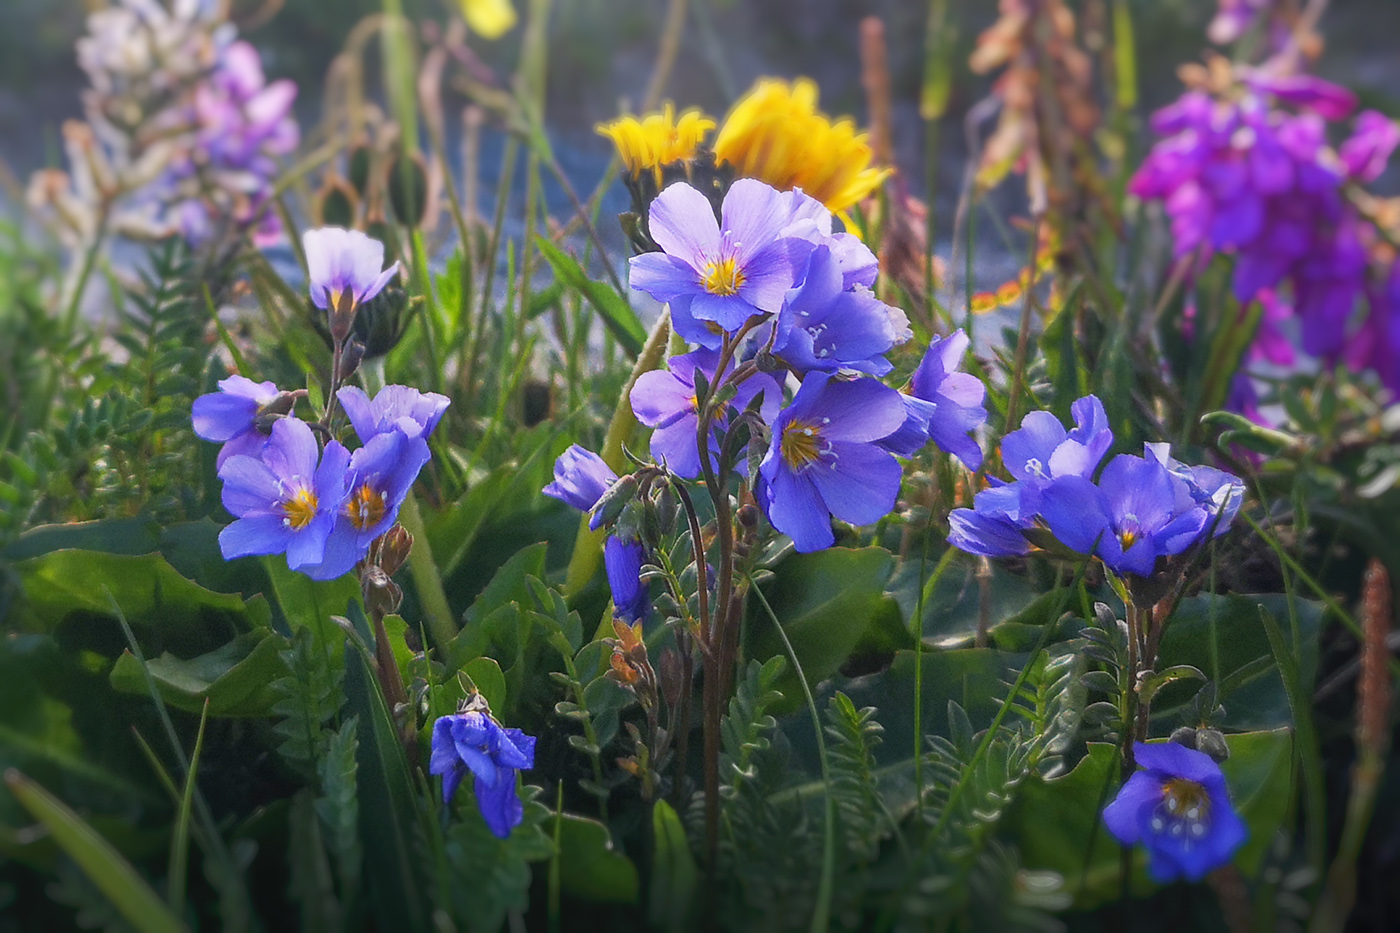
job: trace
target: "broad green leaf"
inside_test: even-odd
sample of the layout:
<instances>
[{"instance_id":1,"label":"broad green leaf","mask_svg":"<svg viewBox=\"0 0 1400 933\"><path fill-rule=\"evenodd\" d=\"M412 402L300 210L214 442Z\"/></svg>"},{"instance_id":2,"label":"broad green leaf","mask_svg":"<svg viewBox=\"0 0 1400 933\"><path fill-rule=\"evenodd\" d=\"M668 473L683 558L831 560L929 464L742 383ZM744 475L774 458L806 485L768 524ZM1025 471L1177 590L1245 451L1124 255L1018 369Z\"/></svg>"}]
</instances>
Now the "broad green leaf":
<instances>
[{"instance_id":1,"label":"broad green leaf","mask_svg":"<svg viewBox=\"0 0 1400 933\"><path fill-rule=\"evenodd\" d=\"M651 887L648 918L655 927L670 930L683 929L698 883L699 873L680 819L672 807L664 800L657 800L653 807L652 818L653 869L650 880Z\"/></svg>"},{"instance_id":2,"label":"broad green leaf","mask_svg":"<svg viewBox=\"0 0 1400 933\"><path fill-rule=\"evenodd\" d=\"M513 610L515 619L521 618L520 606L534 606L527 578L544 576L546 545L539 542L519 551L501 566L464 616L462 630L449 648L446 664L449 671L458 669L469 660L486 654L495 636L516 634L508 626L513 623L500 624L502 610ZM514 655L516 644L508 645L509 654ZM511 663L514 657L501 658Z\"/></svg>"},{"instance_id":3,"label":"broad green leaf","mask_svg":"<svg viewBox=\"0 0 1400 933\"><path fill-rule=\"evenodd\" d=\"M145 933L174 933L182 929L182 925L128 861L99 834L59 800L15 770L9 770L5 776L7 787L35 819L42 823L67 855L72 859L129 923Z\"/></svg>"},{"instance_id":4,"label":"broad green leaf","mask_svg":"<svg viewBox=\"0 0 1400 933\"><path fill-rule=\"evenodd\" d=\"M617 293L611 286L591 279L578 263L550 241L542 237L536 237L536 245L559 279L585 296L601 316L605 326L631 357L639 355L646 341L647 331L625 297Z\"/></svg>"},{"instance_id":5,"label":"broad green leaf","mask_svg":"<svg viewBox=\"0 0 1400 933\"><path fill-rule=\"evenodd\" d=\"M190 659L182 659L167 652L148 660L147 667L167 705L192 713L200 712L207 698L209 702L209 715L219 717L258 717L271 715L271 706L277 700L268 685L289 673L280 653L287 645L286 639L276 633L254 633L242 635L220 648ZM113 688L121 692L145 696L149 690L138 660L128 651L118 658L109 678Z\"/></svg>"},{"instance_id":6,"label":"broad green leaf","mask_svg":"<svg viewBox=\"0 0 1400 933\"><path fill-rule=\"evenodd\" d=\"M262 559L270 580L276 609L289 629L308 628L315 634L318 641L330 651L334 660L338 662L344 647L344 640L340 630L332 620L332 616L345 615L350 604L359 602L361 597L359 583L349 574L332 581L314 581L302 573L290 570L280 555Z\"/></svg>"},{"instance_id":7,"label":"broad green leaf","mask_svg":"<svg viewBox=\"0 0 1400 933\"><path fill-rule=\"evenodd\" d=\"M606 827L596 820L565 813L558 829L558 839L562 851L560 859L560 878L562 890L573 897L598 902L625 904L634 904L638 902L640 885L637 869L630 859L616 850ZM543 827L546 834L555 836L557 815L552 814Z\"/></svg>"}]
</instances>

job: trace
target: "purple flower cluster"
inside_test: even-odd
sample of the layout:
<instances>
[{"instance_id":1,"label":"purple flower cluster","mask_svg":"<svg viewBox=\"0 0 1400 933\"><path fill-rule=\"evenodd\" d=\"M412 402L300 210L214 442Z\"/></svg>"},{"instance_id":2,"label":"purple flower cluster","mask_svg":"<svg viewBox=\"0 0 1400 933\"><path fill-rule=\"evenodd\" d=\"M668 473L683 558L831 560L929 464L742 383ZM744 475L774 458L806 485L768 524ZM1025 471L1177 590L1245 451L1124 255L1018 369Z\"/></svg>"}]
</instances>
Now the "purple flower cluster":
<instances>
[{"instance_id":1,"label":"purple flower cluster","mask_svg":"<svg viewBox=\"0 0 1400 933\"><path fill-rule=\"evenodd\" d=\"M1204 263L1217 252L1234 256L1233 290L1242 305L1265 296L1290 308L1300 321L1302 349L1313 356L1334 362L1345 354L1363 358L1384 375L1400 369L1400 362L1360 352L1357 343L1371 349L1371 331L1390 331L1390 302L1377 300L1368 251L1374 232L1345 195L1348 185L1368 183L1380 175L1400 138L1400 127L1376 112L1359 115L1352 134L1336 151L1327 145L1328 122L1346 118L1357 104L1351 91L1307 75L1278 75L1261 70L1241 69L1237 93L1223 100L1196 89L1153 116L1152 126L1164 138L1155 145L1129 187L1140 198L1161 200L1170 219L1176 254L1180 262ZM1357 327L1358 302L1370 295L1370 315Z\"/></svg>"},{"instance_id":2,"label":"purple flower cluster","mask_svg":"<svg viewBox=\"0 0 1400 933\"><path fill-rule=\"evenodd\" d=\"M473 789L480 812L491 832L499 838L506 838L523 819L523 805L516 791L516 776L519 770L533 768L536 739L515 728L503 728L477 698L461 712L437 719L433 727L429 773L442 776L443 802L449 804L467 773L473 775Z\"/></svg>"},{"instance_id":3,"label":"purple flower cluster","mask_svg":"<svg viewBox=\"0 0 1400 933\"><path fill-rule=\"evenodd\" d=\"M873 253L851 233L835 232L831 212L800 190L781 192L753 179L740 179L729 189L717 218L706 196L683 182L670 185L653 201L648 219L650 235L662 250L632 259L631 284L669 305L675 332L702 349L671 358L668 371L643 374L630 393L633 410L641 422L656 429L651 439L652 456L680 476L695 477L706 470L700 449L696 372L711 389L728 384L734 390L713 420L707 452L712 468L719 454L719 438L740 412L751 411L771 435L754 494L775 528L791 536L799 551L817 550L833 544L832 516L857 524L871 524L893 509L902 473L895 455L913 456L931 440L976 469L982 452L970 435L986 420L983 384L974 377L956 371L969 344L962 333L934 340L904 395L875 380L894 368L885 355L912 336L905 313L879 300L872 291L879 265ZM783 408L784 384L775 374L791 380L796 394Z\"/></svg>"},{"instance_id":4,"label":"purple flower cluster","mask_svg":"<svg viewBox=\"0 0 1400 933\"><path fill-rule=\"evenodd\" d=\"M1103 820L1112 835L1125 847L1141 843L1148 852L1148 871L1155 882L1166 883L1182 877L1198 882L1209 872L1228 863L1249 834L1247 828L1233 808L1221 768L1208 754L1170 742L1157 744L1134 743L1134 756L1140 769L1125 782L1115 799L1103 810Z\"/></svg>"},{"instance_id":5,"label":"purple flower cluster","mask_svg":"<svg viewBox=\"0 0 1400 933\"><path fill-rule=\"evenodd\" d=\"M1033 536L1045 530L1062 545L1081 554L1096 554L1114 574L1147 577L1154 572L1159 558L1181 554L1206 537L1226 531L1243 501L1243 485L1234 476L1209 467L1184 465L1171 457L1167 445L1148 444L1143 457L1127 454L1116 456L1099 472L1099 466L1114 440L1101 402L1092 395L1074 402L1075 429L1067 430L1047 412L1031 412L1002 442L1003 463L1016 481L987 489L975 496L973 509L956 509L950 516L950 543L970 553L996 558L1027 554Z\"/></svg>"},{"instance_id":6,"label":"purple flower cluster","mask_svg":"<svg viewBox=\"0 0 1400 933\"><path fill-rule=\"evenodd\" d=\"M373 541L394 526L400 506L430 455L427 440L450 402L446 397L402 386L385 386L372 399L356 387L342 387L335 393L362 445L352 452L335 438L320 445L310 425L289 415L297 394L280 392L272 382L256 383L240 375L220 381L220 391L196 398L192 410L193 430L202 438L223 444L217 461L224 506L236 519L219 534L224 558L285 553L289 567L318 580L334 579L350 571L369 551ZM382 245L358 234L376 248L366 249L356 238L326 237L331 230L310 231L306 237L313 297L346 294L348 306L373 296L388 275L381 272Z\"/></svg>"}]
</instances>

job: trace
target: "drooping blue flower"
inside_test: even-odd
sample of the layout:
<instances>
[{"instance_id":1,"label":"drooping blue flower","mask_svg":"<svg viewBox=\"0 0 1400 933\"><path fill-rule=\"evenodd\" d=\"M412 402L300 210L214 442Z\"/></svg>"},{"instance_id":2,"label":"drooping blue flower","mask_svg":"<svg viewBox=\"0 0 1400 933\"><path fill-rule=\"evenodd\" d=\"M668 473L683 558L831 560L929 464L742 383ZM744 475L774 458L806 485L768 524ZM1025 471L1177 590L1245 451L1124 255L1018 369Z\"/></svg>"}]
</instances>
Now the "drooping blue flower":
<instances>
[{"instance_id":1,"label":"drooping blue flower","mask_svg":"<svg viewBox=\"0 0 1400 933\"><path fill-rule=\"evenodd\" d=\"M988 419L984 404L986 388L981 379L958 370L970 342L965 333L959 330L945 337L935 336L912 378L905 398L906 418L898 431L881 441L882 446L901 456L913 456L930 438L944 451L958 457L969 469L978 470L982 463L982 450L971 434Z\"/></svg>"},{"instance_id":2,"label":"drooping blue flower","mask_svg":"<svg viewBox=\"0 0 1400 933\"><path fill-rule=\"evenodd\" d=\"M474 776L473 789L479 809L488 827L495 836L505 839L523 819L523 805L516 791L516 776L519 770L533 767L536 739L515 728L504 728L488 713L475 708L440 718L434 723L429 773L443 776L443 801L448 804L468 772Z\"/></svg>"},{"instance_id":3,"label":"drooping blue flower","mask_svg":"<svg viewBox=\"0 0 1400 933\"><path fill-rule=\"evenodd\" d=\"M223 482L222 499L225 508L238 519L219 533L220 548L225 559L286 552L288 566L295 570L320 563L324 558L327 540L346 495L346 470L352 457L346 448L332 439L321 453L309 425L292 417L277 420L259 458L245 455L230 456L218 473Z\"/></svg>"},{"instance_id":4,"label":"drooping blue flower","mask_svg":"<svg viewBox=\"0 0 1400 933\"><path fill-rule=\"evenodd\" d=\"M827 244L814 246L808 253L801 280L788 293L776 320L772 353L800 374L815 370L834 372L845 369L879 376L889 372L892 366L882 355L913 336L904 312L879 300L865 285L846 288L838 257Z\"/></svg>"},{"instance_id":5,"label":"drooping blue flower","mask_svg":"<svg viewBox=\"0 0 1400 933\"><path fill-rule=\"evenodd\" d=\"M359 387L349 386L338 389L337 397L361 442L366 444L377 435L397 430L409 438L427 438L435 428L450 403L448 398L438 393L422 392L414 388L400 385L388 385L380 389L372 400Z\"/></svg>"},{"instance_id":6,"label":"drooping blue flower","mask_svg":"<svg viewBox=\"0 0 1400 933\"><path fill-rule=\"evenodd\" d=\"M335 227L325 227L306 231L303 235L303 247L307 259L310 295L317 308L336 310L348 299L350 308L358 307L374 298L398 272L398 262L383 270L384 248L382 243L359 231Z\"/></svg>"},{"instance_id":7,"label":"drooping blue flower","mask_svg":"<svg viewBox=\"0 0 1400 933\"><path fill-rule=\"evenodd\" d=\"M1056 538L1067 547L1084 554L1095 553L1114 573L1151 576L1159 557L1180 554L1195 543L1214 516L1191 498L1182 479L1176 478L1159 462L1126 454L1114 458L1104 470L1097 485L1077 474L1058 477L1040 490L1038 512Z\"/></svg>"},{"instance_id":8,"label":"drooping blue flower","mask_svg":"<svg viewBox=\"0 0 1400 933\"><path fill-rule=\"evenodd\" d=\"M376 435L351 455L345 477L346 495L327 540L323 560L300 569L313 579L326 580L338 578L351 570L368 553L371 543L394 525L401 506L419 473L431 456L427 443L422 437L407 437L398 430Z\"/></svg>"},{"instance_id":9,"label":"drooping blue flower","mask_svg":"<svg viewBox=\"0 0 1400 933\"><path fill-rule=\"evenodd\" d=\"M950 513L948 543L966 552L994 559L1026 555L1029 551L1029 544L1022 531L1033 526L1035 514L1025 512L1022 506L1023 484L1013 483L983 490L975 495L973 509L959 508Z\"/></svg>"},{"instance_id":10,"label":"drooping blue flower","mask_svg":"<svg viewBox=\"0 0 1400 933\"><path fill-rule=\"evenodd\" d=\"M872 524L893 510L903 472L892 455L874 443L899 428L906 414L898 392L873 379L863 378L845 383L824 372L810 372L791 403L773 422L771 447L759 467L763 479L759 500L774 527L791 537L798 551L809 552L829 547L835 539L829 522L832 516L856 525Z\"/></svg>"},{"instance_id":11,"label":"drooping blue flower","mask_svg":"<svg viewBox=\"0 0 1400 933\"><path fill-rule=\"evenodd\" d=\"M194 400L192 407L192 424L196 435L206 440L223 444L215 465L220 468L228 458L235 455L257 456L268 438L257 430L256 421L260 410L277 399L281 393L274 383L269 381L258 383L240 375L232 375L218 383L219 391L203 395Z\"/></svg>"},{"instance_id":12,"label":"drooping blue flower","mask_svg":"<svg viewBox=\"0 0 1400 933\"><path fill-rule=\"evenodd\" d=\"M619 478L599 455L574 443L558 457L554 469L554 480L543 488L542 492L584 513L590 512L601 497ZM602 514L595 514L590 521L590 528L596 530L602 522Z\"/></svg>"},{"instance_id":13,"label":"drooping blue flower","mask_svg":"<svg viewBox=\"0 0 1400 933\"><path fill-rule=\"evenodd\" d=\"M723 332L733 332L755 315L777 312L793 279L787 240L778 234L790 217L781 193L755 179L740 179L732 185L722 204L720 219L717 223L709 201L700 191L683 182L671 184L652 201L647 219L650 235L663 251L647 253L631 258L631 285L671 305L671 319L676 332L689 341L713 348L721 345Z\"/></svg>"},{"instance_id":14,"label":"drooping blue flower","mask_svg":"<svg viewBox=\"0 0 1400 933\"><path fill-rule=\"evenodd\" d=\"M646 549L640 540L614 535L609 537L604 546L604 564L614 604L614 614L630 622L642 621L648 614L650 609L649 587L641 578L641 569L647 558Z\"/></svg>"},{"instance_id":15,"label":"drooping blue flower","mask_svg":"<svg viewBox=\"0 0 1400 933\"><path fill-rule=\"evenodd\" d=\"M698 419L695 373L698 369L712 386L716 381L717 350L702 349L668 359L668 371L653 370L638 377L629 396L634 413L640 422L655 429L650 440L651 455L681 477L694 478L702 471L698 450ZM740 383L728 410L743 410L762 392L760 412L765 422L772 422L781 404L781 388L770 374L758 373ZM717 452L717 429L712 435L712 458ZM726 377L733 369L732 360L725 372Z\"/></svg>"},{"instance_id":16,"label":"drooping blue flower","mask_svg":"<svg viewBox=\"0 0 1400 933\"><path fill-rule=\"evenodd\" d=\"M1170 742L1158 744L1134 743L1134 756L1140 769L1125 782L1115 799L1102 811L1106 827L1123 846L1142 844L1148 852L1148 872L1156 882L1165 883L1183 877L1197 882L1212 870L1227 864L1249 835L1246 826L1233 809L1224 777L1218 764L1203 752Z\"/></svg>"}]
</instances>

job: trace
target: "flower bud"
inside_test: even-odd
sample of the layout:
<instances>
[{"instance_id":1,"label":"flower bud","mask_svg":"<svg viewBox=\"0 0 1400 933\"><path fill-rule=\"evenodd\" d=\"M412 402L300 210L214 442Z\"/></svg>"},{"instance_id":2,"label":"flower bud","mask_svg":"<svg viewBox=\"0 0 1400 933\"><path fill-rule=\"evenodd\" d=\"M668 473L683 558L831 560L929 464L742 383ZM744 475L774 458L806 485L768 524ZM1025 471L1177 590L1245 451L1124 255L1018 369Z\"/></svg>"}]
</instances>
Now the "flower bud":
<instances>
[{"instance_id":1,"label":"flower bud","mask_svg":"<svg viewBox=\"0 0 1400 933\"><path fill-rule=\"evenodd\" d=\"M379 566L390 576L396 573L406 561L413 546L413 537L402 525L396 524L381 537L378 544Z\"/></svg>"},{"instance_id":2,"label":"flower bud","mask_svg":"<svg viewBox=\"0 0 1400 933\"><path fill-rule=\"evenodd\" d=\"M634 475L629 474L619 478L598 500L590 511L590 528L596 529L616 522L622 514L623 510L633 499L638 489L638 481Z\"/></svg>"}]
</instances>

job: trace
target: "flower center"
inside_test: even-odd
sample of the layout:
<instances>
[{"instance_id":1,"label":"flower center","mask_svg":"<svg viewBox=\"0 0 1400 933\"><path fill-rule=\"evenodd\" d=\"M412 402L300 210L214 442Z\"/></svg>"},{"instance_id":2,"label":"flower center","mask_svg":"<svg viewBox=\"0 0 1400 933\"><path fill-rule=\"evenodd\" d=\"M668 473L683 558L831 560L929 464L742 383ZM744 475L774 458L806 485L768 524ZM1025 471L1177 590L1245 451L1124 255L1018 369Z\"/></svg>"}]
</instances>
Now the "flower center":
<instances>
[{"instance_id":1,"label":"flower center","mask_svg":"<svg viewBox=\"0 0 1400 933\"><path fill-rule=\"evenodd\" d=\"M1162 802L1153 815L1151 826L1154 831L1167 833L1176 837L1185 836L1188 842L1198 840L1207 834L1210 811L1210 799L1204 787L1199 783L1181 778L1173 778L1163 783L1162 790Z\"/></svg>"},{"instance_id":2,"label":"flower center","mask_svg":"<svg viewBox=\"0 0 1400 933\"><path fill-rule=\"evenodd\" d=\"M346 514L355 528L361 531L377 524L383 519L386 509L383 494L366 481L358 487L350 496L345 507Z\"/></svg>"},{"instance_id":3,"label":"flower center","mask_svg":"<svg viewBox=\"0 0 1400 933\"><path fill-rule=\"evenodd\" d=\"M784 429L780 443L780 454L789 466L796 471L820 459L822 446L821 437L816 425L794 419Z\"/></svg>"},{"instance_id":4,"label":"flower center","mask_svg":"<svg viewBox=\"0 0 1400 933\"><path fill-rule=\"evenodd\" d=\"M1119 534L1119 540L1122 551L1126 552L1138 541L1138 533L1134 530L1130 529L1124 531Z\"/></svg>"},{"instance_id":5,"label":"flower center","mask_svg":"<svg viewBox=\"0 0 1400 933\"><path fill-rule=\"evenodd\" d=\"M703 285L710 294L720 296L730 296L736 294L743 285L746 278L742 270L738 268L733 257L706 264Z\"/></svg>"},{"instance_id":6,"label":"flower center","mask_svg":"<svg viewBox=\"0 0 1400 933\"><path fill-rule=\"evenodd\" d=\"M299 531L308 525L316 515L318 504L317 496L312 489L303 486L298 488L290 497L282 501L281 506L284 515L283 524L295 531Z\"/></svg>"}]
</instances>

